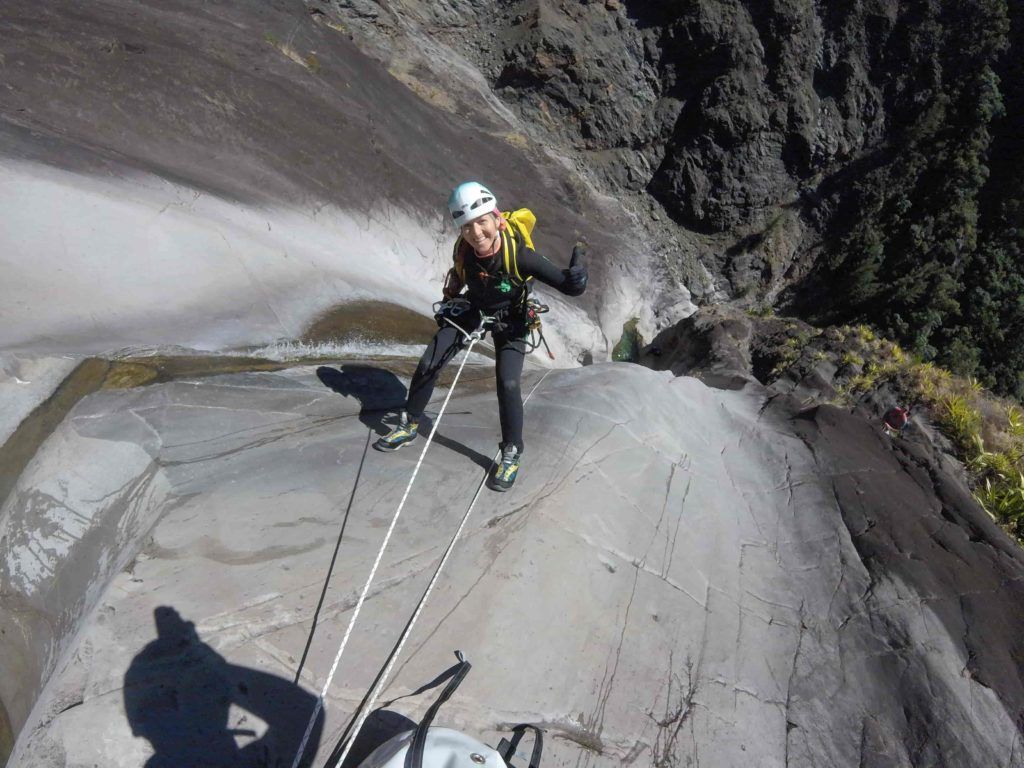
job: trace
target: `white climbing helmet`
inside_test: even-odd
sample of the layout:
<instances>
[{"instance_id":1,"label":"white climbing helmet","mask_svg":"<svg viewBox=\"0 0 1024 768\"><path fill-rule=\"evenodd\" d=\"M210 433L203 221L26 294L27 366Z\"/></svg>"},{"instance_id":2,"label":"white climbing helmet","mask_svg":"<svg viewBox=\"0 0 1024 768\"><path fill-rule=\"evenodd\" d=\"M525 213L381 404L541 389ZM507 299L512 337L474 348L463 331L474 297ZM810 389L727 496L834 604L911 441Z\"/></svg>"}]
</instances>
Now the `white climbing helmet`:
<instances>
[{"instance_id":1,"label":"white climbing helmet","mask_svg":"<svg viewBox=\"0 0 1024 768\"><path fill-rule=\"evenodd\" d=\"M509 766L502 758L501 753L468 735L448 728L430 727L427 731L423 749L418 761L406 755L412 750L412 742L415 731L411 730L395 736L378 747L360 764L358 768L404 768L411 763L422 768L505 768Z\"/></svg>"},{"instance_id":2,"label":"white climbing helmet","mask_svg":"<svg viewBox=\"0 0 1024 768\"><path fill-rule=\"evenodd\" d=\"M453 190L448 202L448 207L453 220L459 227L486 214L498 210L497 202L492 192L478 182L469 181L461 184Z\"/></svg>"}]
</instances>

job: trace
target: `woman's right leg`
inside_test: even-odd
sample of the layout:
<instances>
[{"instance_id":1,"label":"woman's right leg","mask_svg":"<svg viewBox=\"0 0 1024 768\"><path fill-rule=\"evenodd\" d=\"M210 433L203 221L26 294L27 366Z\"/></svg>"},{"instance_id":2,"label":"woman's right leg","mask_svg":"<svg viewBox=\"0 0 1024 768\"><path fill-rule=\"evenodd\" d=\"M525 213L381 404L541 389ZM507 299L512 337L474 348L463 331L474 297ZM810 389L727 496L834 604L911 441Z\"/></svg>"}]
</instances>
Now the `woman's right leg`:
<instances>
[{"instance_id":1,"label":"woman's right leg","mask_svg":"<svg viewBox=\"0 0 1024 768\"><path fill-rule=\"evenodd\" d=\"M433 393L436 380L442 369L464 345L464 337L458 330L450 326L446 326L438 331L422 355L412 379L407 400L406 408L410 421L419 421Z\"/></svg>"}]
</instances>

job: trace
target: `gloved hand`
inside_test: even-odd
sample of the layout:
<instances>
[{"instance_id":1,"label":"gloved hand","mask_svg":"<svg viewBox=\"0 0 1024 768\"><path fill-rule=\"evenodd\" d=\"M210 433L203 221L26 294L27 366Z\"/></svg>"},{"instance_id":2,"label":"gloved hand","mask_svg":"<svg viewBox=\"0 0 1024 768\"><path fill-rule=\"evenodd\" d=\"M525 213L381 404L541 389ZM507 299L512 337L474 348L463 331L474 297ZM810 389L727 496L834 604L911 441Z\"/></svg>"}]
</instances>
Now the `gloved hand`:
<instances>
[{"instance_id":1,"label":"gloved hand","mask_svg":"<svg viewBox=\"0 0 1024 768\"><path fill-rule=\"evenodd\" d=\"M455 297L434 305L435 313L434 317L438 327L443 328L449 326L448 319L452 320L461 326L466 318L464 317L472 308L469 301L460 297Z\"/></svg>"},{"instance_id":2,"label":"gloved hand","mask_svg":"<svg viewBox=\"0 0 1024 768\"><path fill-rule=\"evenodd\" d=\"M578 296L584 293L588 280L588 274L586 268L580 263L586 252L586 245L578 244L574 247L568 268L563 270L563 284L562 289L565 294L572 296Z\"/></svg>"}]
</instances>

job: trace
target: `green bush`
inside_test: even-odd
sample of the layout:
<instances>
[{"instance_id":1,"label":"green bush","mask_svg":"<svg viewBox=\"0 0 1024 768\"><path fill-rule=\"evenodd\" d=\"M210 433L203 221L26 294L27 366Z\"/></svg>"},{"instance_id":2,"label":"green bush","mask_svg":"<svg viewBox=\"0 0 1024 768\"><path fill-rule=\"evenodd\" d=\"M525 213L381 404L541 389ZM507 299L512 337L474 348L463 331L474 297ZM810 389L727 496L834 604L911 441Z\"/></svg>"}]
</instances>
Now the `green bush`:
<instances>
[{"instance_id":1,"label":"green bush","mask_svg":"<svg viewBox=\"0 0 1024 768\"><path fill-rule=\"evenodd\" d=\"M976 494L978 501L994 520L1002 525L1013 535L1020 539L1024 533L1022 526L1024 522L1024 473L1018 472L1015 476L986 479L983 486Z\"/></svg>"},{"instance_id":2,"label":"green bush","mask_svg":"<svg viewBox=\"0 0 1024 768\"><path fill-rule=\"evenodd\" d=\"M936 414L936 421L941 430L952 440L965 459L973 458L977 453L982 421L980 412L971 406L965 396L957 394L945 395L939 402Z\"/></svg>"},{"instance_id":3,"label":"green bush","mask_svg":"<svg viewBox=\"0 0 1024 768\"><path fill-rule=\"evenodd\" d=\"M644 342L637 328L639 319L633 318L624 323L622 334L619 340L614 346L612 352L612 360L622 362L633 362L637 360Z\"/></svg>"}]
</instances>

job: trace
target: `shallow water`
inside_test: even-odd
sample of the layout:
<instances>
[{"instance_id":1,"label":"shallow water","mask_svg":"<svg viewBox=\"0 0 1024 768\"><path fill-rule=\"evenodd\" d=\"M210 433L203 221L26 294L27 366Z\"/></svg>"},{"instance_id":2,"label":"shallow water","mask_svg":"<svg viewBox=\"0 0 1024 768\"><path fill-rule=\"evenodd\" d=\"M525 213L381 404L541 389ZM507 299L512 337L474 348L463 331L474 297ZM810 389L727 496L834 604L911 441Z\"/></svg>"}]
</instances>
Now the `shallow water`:
<instances>
[{"instance_id":1,"label":"shallow water","mask_svg":"<svg viewBox=\"0 0 1024 768\"><path fill-rule=\"evenodd\" d=\"M0 448L0 507L13 488L22 471L36 453L39 447L61 422L79 400L101 387L111 367L108 361L90 358L78 365L57 388L51 396L28 415Z\"/></svg>"},{"instance_id":2,"label":"shallow water","mask_svg":"<svg viewBox=\"0 0 1024 768\"><path fill-rule=\"evenodd\" d=\"M378 342L400 344L425 344L433 335L437 328L432 319L401 305L375 300L361 300L340 305L330 310L314 321L300 339L305 343L330 342L340 343L373 340Z\"/></svg>"}]
</instances>

